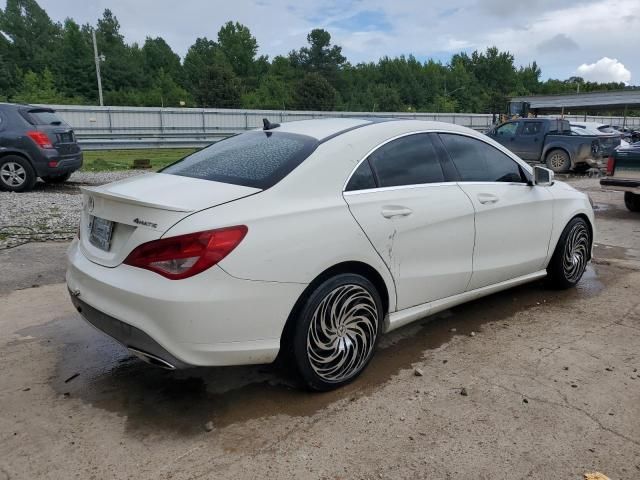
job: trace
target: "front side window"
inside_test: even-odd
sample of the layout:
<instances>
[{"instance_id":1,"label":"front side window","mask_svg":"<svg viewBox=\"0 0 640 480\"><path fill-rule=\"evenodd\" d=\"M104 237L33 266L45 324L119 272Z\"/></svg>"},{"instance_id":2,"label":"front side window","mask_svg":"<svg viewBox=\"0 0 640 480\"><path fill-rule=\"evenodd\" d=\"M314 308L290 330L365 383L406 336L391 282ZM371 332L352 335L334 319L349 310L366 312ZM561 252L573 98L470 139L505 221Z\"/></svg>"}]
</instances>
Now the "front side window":
<instances>
[{"instance_id":1,"label":"front side window","mask_svg":"<svg viewBox=\"0 0 640 480\"><path fill-rule=\"evenodd\" d=\"M385 187L444 182L444 177L441 165L431 141L427 134L414 134L394 140L382 146L369 156L369 161L380 187Z\"/></svg>"},{"instance_id":2,"label":"front side window","mask_svg":"<svg viewBox=\"0 0 640 480\"><path fill-rule=\"evenodd\" d=\"M265 189L274 185L288 174L308 157L316 147L317 141L309 136L280 132L266 132L252 131L222 140L188 156L162 170L163 173Z\"/></svg>"},{"instance_id":3,"label":"front side window","mask_svg":"<svg viewBox=\"0 0 640 480\"><path fill-rule=\"evenodd\" d=\"M478 139L452 134L439 134L458 172L461 181L494 182L526 182L519 166L515 161L494 147Z\"/></svg>"},{"instance_id":4,"label":"front side window","mask_svg":"<svg viewBox=\"0 0 640 480\"><path fill-rule=\"evenodd\" d=\"M519 125L515 122L511 122L503 125L497 128L496 133L499 136L515 136L518 126Z\"/></svg>"}]
</instances>

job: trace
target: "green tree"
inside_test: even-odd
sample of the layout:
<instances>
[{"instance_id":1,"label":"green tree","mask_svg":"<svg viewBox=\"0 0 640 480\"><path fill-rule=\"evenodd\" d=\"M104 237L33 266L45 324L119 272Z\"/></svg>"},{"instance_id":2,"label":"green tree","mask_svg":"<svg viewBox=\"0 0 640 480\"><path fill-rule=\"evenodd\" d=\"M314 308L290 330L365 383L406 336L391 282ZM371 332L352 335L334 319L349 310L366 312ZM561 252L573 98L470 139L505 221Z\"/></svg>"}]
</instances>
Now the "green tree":
<instances>
[{"instance_id":1,"label":"green tree","mask_svg":"<svg viewBox=\"0 0 640 480\"><path fill-rule=\"evenodd\" d=\"M21 85L21 88L17 91L11 101L22 103L68 104L79 103L79 99L70 98L63 95L55 88L54 77L49 69L45 69L43 73L39 74L29 71L24 75Z\"/></svg>"},{"instance_id":2,"label":"green tree","mask_svg":"<svg viewBox=\"0 0 640 480\"><path fill-rule=\"evenodd\" d=\"M187 88L197 105L202 107L239 108L241 100L241 88L240 83L226 57L215 42L204 38L198 38L190 48L184 60L184 71Z\"/></svg>"},{"instance_id":3,"label":"green tree","mask_svg":"<svg viewBox=\"0 0 640 480\"><path fill-rule=\"evenodd\" d=\"M98 20L96 32L99 54L104 55L105 59L101 66L103 85L105 91L137 88L149 85L149 79L144 75L142 51L137 44L129 45L125 44L124 39L120 32L120 23L109 9L105 9L102 18Z\"/></svg>"},{"instance_id":4,"label":"green tree","mask_svg":"<svg viewBox=\"0 0 640 480\"><path fill-rule=\"evenodd\" d=\"M298 83L295 90L294 99L296 109L305 110L334 110L337 100L337 92L327 80L321 75L317 73L308 73Z\"/></svg>"},{"instance_id":5,"label":"green tree","mask_svg":"<svg viewBox=\"0 0 640 480\"><path fill-rule=\"evenodd\" d=\"M6 48L4 61L14 66L14 70L42 72L47 68L53 69L52 53L56 51L60 41L60 25L54 24L48 15L38 4L35 0L7 0L5 11L0 10L0 29L10 40L10 48Z\"/></svg>"},{"instance_id":6,"label":"green tree","mask_svg":"<svg viewBox=\"0 0 640 480\"><path fill-rule=\"evenodd\" d=\"M346 62L346 58L342 54L341 46L331 45L331 37L330 33L323 29L314 29L306 36L310 47L303 47L297 51L292 51L289 56L292 65L302 69L306 72L319 74L332 83L337 81L338 73Z\"/></svg>"},{"instance_id":7,"label":"green tree","mask_svg":"<svg viewBox=\"0 0 640 480\"><path fill-rule=\"evenodd\" d=\"M256 56L258 49L258 44L255 38L247 27L237 22L228 21L218 32L218 45L221 51L223 52L236 75L241 78L247 78L255 74L254 65Z\"/></svg>"},{"instance_id":8,"label":"green tree","mask_svg":"<svg viewBox=\"0 0 640 480\"><path fill-rule=\"evenodd\" d=\"M73 19L65 19L60 49L57 53L57 62L58 66L55 77L58 89L65 95L71 97L81 97L94 102L97 98L97 87L94 62L89 27L81 28Z\"/></svg>"},{"instance_id":9,"label":"green tree","mask_svg":"<svg viewBox=\"0 0 640 480\"><path fill-rule=\"evenodd\" d=\"M141 50L145 74L148 76L156 75L162 69L165 74L170 76L177 81L181 79L182 73L180 58L170 47L163 38L159 37L153 38L147 37Z\"/></svg>"},{"instance_id":10,"label":"green tree","mask_svg":"<svg viewBox=\"0 0 640 480\"><path fill-rule=\"evenodd\" d=\"M516 72L513 55L508 52L501 52L495 47L490 47L484 52L473 51L471 58L473 69L473 73L482 87L485 93L485 104L483 109L490 113L500 113L506 111L506 107L508 100L508 96L514 89L516 85Z\"/></svg>"},{"instance_id":11,"label":"green tree","mask_svg":"<svg viewBox=\"0 0 640 480\"><path fill-rule=\"evenodd\" d=\"M285 110L292 107L293 100L292 99L291 90L286 82L278 76L274 75L268 75L262 79L258 88L242 96L242 108L260 109Z\"/></svg>"}]
</instances>

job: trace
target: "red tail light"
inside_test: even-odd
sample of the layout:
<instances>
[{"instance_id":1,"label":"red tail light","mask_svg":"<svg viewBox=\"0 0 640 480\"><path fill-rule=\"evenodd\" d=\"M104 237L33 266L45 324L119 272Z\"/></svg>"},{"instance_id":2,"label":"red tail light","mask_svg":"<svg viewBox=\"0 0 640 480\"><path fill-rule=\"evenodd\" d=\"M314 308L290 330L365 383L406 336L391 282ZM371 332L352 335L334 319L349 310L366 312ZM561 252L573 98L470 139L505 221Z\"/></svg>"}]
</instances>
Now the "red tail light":
<instances>
[{"instance_id":1,"label":"red tail light","mask_svg":"<svg viewBox=\"0 0 640 480\"><path fill-rule=\"evenodd\" d=\"M49 149L53 148L51 141L47 134L41 131L28 131L27 134L39 147L45 149Z\"/></svg>"},{"instance_id":2,"label":"red tail light","mask_svg":"<svg viewBox=\"0 0 640 480\"><path fill-rule=\"evenodd\" d=\"M615 168L615 160L614 156L609 156L608 158L606 170L607 175L611 176L614 172Z\"/></svg>"},{"instance_id":3,"label":"red tail light","mask_svg":"<svg viewBox=\"0 0 640 480\"><path fill-rule=\"evenodd\" d=\"M235 249L245 236L247 232L247 227L243 225L189 234L152 241L141 245L134 249L124 262L125 264L153 271L171 280L183 279L197 274L211 267L219 262Z\"/></svg>"}]
</instances>

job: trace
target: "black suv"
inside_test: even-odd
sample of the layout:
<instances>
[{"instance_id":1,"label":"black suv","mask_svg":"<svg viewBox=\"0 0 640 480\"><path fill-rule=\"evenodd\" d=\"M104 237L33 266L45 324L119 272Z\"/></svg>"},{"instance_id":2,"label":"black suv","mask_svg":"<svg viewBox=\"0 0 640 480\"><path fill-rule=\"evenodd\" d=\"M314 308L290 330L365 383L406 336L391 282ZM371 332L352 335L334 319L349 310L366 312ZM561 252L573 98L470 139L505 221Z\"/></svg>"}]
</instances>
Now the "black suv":
<instances>
[{"instance_id":1,"label":"black suv","mask_svg":"<svg viewBox=\"0 0 640 480\"><path fill-rule=\"evenodd\" d=\"M0 190L19 192L28 191L35 185L38 177L46 182L57 183L66 181L72 173L82 166L83 156L72 129L56 115L53 109L22 104L0 103Z\"/></svg>"}]
</instances>

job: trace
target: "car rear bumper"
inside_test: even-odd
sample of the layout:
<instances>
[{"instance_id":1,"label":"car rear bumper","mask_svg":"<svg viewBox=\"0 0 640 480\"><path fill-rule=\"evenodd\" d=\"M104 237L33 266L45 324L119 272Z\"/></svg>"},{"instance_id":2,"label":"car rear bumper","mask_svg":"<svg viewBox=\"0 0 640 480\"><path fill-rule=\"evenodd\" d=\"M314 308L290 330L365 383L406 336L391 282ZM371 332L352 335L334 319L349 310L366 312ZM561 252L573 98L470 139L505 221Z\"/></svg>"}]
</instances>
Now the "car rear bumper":
<instances>
[{"instance_id":1,"label":"car rear bumper","mask_svg":"<svg viewBox=\"0 0 640 480\"><path fill-rule=\"evenodd\" d=\"M601 178L600 183L601 187L611 190L626 191L634 193L640 194L640 180L623 179L609 178Z\"/></svg>"},{"instance_id":2,"label":"car rear bumper","mask_svg":"<svg viewBox=\"0 0 640 480\"><path fill-rule=\"evenodd\" d=\"M57 150L54 149L50 150L42 151L42 156L34 162L35 169L39 177L54 176L59 176L79 170L83 164L83 153L79 152L71 155L60 155Z\"/></svg>"},{"instance_id":3,"label":"car rear bumper","mask_svg":"<svg viewBox=\"0 0 640 480\"><path fill-rule=\"evenodd\" d=\"M243 280L231 276L217 266L188 279L172 281L152 272L125 265L110 268L98 265L88 260L79 249L75 239L68 252L67 283L73 302L87 321L129 348L153 355L178 368L189 366L213 366L270 363L275 359L280 347L280 337L289 314L306 285L294 283L266 282Z\"/></svg>"}]
</instances>

